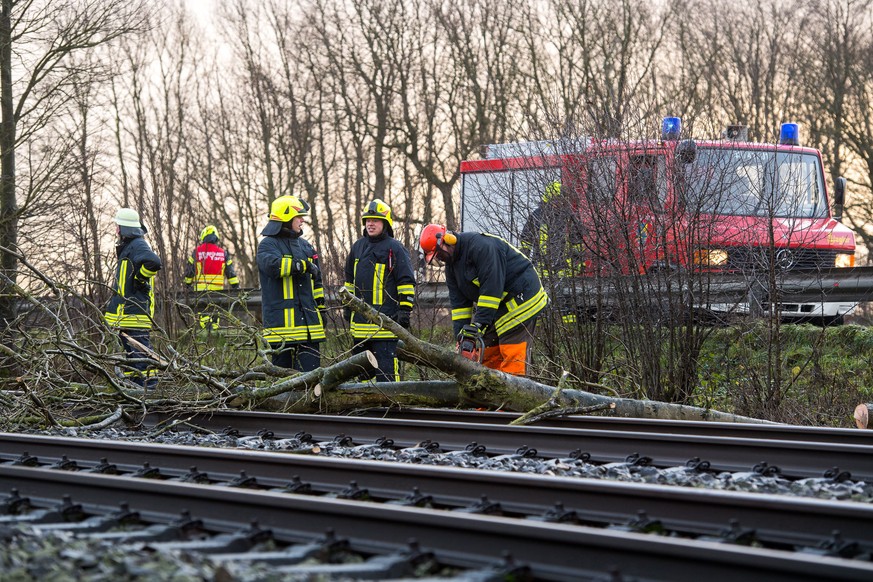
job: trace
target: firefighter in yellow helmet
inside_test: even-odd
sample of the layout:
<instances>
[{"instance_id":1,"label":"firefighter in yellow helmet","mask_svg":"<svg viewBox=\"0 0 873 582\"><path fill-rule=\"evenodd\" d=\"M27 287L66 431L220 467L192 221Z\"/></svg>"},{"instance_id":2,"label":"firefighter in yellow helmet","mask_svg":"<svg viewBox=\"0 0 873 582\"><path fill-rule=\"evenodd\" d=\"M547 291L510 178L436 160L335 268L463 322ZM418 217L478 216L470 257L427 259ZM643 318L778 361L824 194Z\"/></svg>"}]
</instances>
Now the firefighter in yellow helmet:
<instances>
[{"instance_id":1,"label":"firefighter in yellow helmet","mask_svg":"<svg viewBox=\"0 0 873 582\"><path fill-rule=\"evenodd\" d=\"M225 279L232 289L239 289L239 282L230 253L220 245L220 239L218 229L213 225L208 225L201 232L199 238L199 244L188 258L183 282L198 292L219 291L225 290ZM198 315L200 327L211 331L217 329L220 323L218 315L207 309Z\"/></svg>"},{"instance_id":2,"label":"firefighter in yellow helmet","mask_svg":"<svg viewBox=\"0 0 873 582\"><path fill-rule=\"evenodd\" d=\"M553 181L545 187L540 203L530 215L524 226L520 235L520 249L529 255L543 277L551 275L563 277L578 275L584 268L584 247L581 224L577 213L572 204L569 196L562 194L561 182Z\"/></svg>"},{"instance_id":3,"label":"firefighter in yellow helmet","mask_svg":"<svg viewBox=\"0 0 873 582\"><path fill-rule=\"evenodd\" d=\"M354 243L346 260L344 272L346 289L380 313L392 319L405 328L410 327L410 315L414 306L415 286L414 273L406 249L394 238L392 210L383 200L373 199L362 213L363 236ZM359 314L347 312L350 322L351 333L355 342L353 353L369 350L376 356L378 368L373 375L368 375L367 379L374 377L377 382L400 380L399 365L396 355L398 339L392 332L368 321Z\"/></svg>"},{"instance_id":4,"label":"firefighter in yellow helmet","mask_svg":"<svg viewBox=\"0 0 873 582\"><path fill-rule=\"evenodd\" d=\"M516 375L526 375L537 316L548 305L548 299L535 269L527 257L503 239L492 234L471 232L455 233L447 230L444 225L432 224L424 228L420 237L420 245L429 264L435 257L445 265L454 332L458 339L461 353L466 357L480 360L487 367Z\"/></svg>"},{"instance_id":5,"label":"firefighter in yellow helmet","mask_svg":"<svg viewBox=\"0 0 873 582\"><path fill-rule=\"evenodd\" d=\"M261 290L264 337L274 351L272 358L273 365L310 372L320 366L320 343L326 340L321 310L325 307L324 292L318 254L311 244L302 237L305 217L309 215L309 205L295 196L286 195L278 198L271 205L268 223L261 233L264 237L258 245L257 260Z\"/></svg>"},{"instance_id":6,"label":"firefighter in yellow helmet","mask_svg":"<svg viewBox=\"0 0 873 582\"><path fill-rule=\"evenodd\" d=\"M128 358L139 361L132 362L125 367L124 375L135 383L147 389L154 388L156 384L155 370L150 369L146 361L151 356L139 346L150 349L150 331L153 325L155 302L153 283L154 277L162 267L162 262L144 238L147 230L136 210L129 208L120 208L115 216L117 238L116 251L118 262L112 295L103 317L109 326L119 331L120 339Z\"/></svg>"},{"instance_id":7,"label":"firefighter in yellow helmet","mask_svg":"<svg viewBox=\"0 0 873 582\"><path fill-rule=\"evenodd\" d=\"M574 284L577 276L581 275L587 265L585 256L584 231L580 218L567 192L562 192L561 181L552 181L545 186L540 203L528 218L520 235L520 247L531 259L547 288L552 289L568 284ZM571 301L562 303L559 308L562 320L566 324L576 323L577 319L575 305Z\"/></svg>"}]
</instances>

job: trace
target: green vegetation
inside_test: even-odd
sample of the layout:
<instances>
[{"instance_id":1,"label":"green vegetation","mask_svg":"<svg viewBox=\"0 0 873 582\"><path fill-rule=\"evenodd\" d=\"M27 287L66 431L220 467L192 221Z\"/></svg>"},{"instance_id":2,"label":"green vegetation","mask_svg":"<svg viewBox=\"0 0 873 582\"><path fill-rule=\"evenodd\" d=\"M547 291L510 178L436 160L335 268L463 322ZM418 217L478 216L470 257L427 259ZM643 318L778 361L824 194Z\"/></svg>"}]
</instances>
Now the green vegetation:
<instances>
[{"instance_id":1,"label":"green vegetation","mask_svg":"<svg viewBox=\"0 0 873 582\"><path fill-rule=\"evenodd\" d=\"M752 324L710 329L694 363L697 373L697 386L686 404L782 422L809 425L853 427L852 412L857 404L871 400L873 389L873 328L852 325L824 328L808 325L782 325L777 327L778 351L767 340L773 330L764 320ZM604 356L596 385L576 385L582 389L634 398L645 398L633 380L635 369L641 365L629 357L616 331L607 325L604 343ZM667 357L668 343L662 342L660 358L662 377L668 382L670 368L685 365ZM556 359L551 359L544 368L544 381L554 381ZM591 341L591 335L580 334L581 338ZM565 367L574 363L564 361Z\"/></svg>"},{"instance_id":2,"label":"green vegetation","mask_svg":"<svg viewBox=\"0 0 873 582\"><path fill-rule=\"evenodd\" d=\"M824 328L808 325L782 325L778 327L780 354L778 370L769 369L772 351L767 350L770 330L765 320L751 324L709 329L695 364L698 383L687 404L771 420L798 424L853 427L851 414L857 404L873 398L873 328L852 325ZM606 326L604 337L604 355L596 382L582 384L577 373L574 387L592 392L634 398L647 397L633 381L639 364L627 354L616 330ZM556 385L562 370L580 364L563 347L575 343L573 353L587 350L583 343L592 341L592 335L582 332L565 335L556 355L549 356L549 334L538 333L533 352L539 381ZM189 347L201 355L203 365L244 368L255 359L254 349L241 351L237 333L230 342L224 330L206 341L201 337ZM325 365L350 356L352 342L347 330L338 329L321 348ZM452 343L450 326L436 325L414 331L421 339L449 347ZM441 379L441 374L428 368L404 364L404 380ZM664 383L669 382L669 369L682 363L671 360L667 342L663 342L660 362Z\"/></svg>"}]
</instances>

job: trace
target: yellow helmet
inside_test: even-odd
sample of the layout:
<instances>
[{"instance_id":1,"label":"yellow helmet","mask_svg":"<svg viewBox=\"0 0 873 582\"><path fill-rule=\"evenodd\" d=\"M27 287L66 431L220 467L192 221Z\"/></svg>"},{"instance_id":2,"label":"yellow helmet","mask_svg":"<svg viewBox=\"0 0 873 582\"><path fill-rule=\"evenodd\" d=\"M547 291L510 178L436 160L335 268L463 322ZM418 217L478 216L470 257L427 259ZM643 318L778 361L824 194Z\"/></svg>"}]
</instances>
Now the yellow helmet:
<instances>
[{"instance_id":1,"label":"yellow helmet","mask_svg":"<svg viewBox=\"0 0 873 582\"><path fill-rule=\"evenodd\" d=\"M393 227L392 209L383 200L379 199L373 199L362 214L362 224L364 224L368 218L385 220L389 227Z\"/></svg>"},{"instance_id":2,"label":"yellow helmet","mask_svg":"<svg viewBox=\"0 0 873 582\"><path fill-rule=\"evenodd\" d=\"M309 205L295 196L288 195L284 195L273 201L270 211L270 220L281 222L288 222L298 216L309 216Z\"/></svg>"},{"instance_id":3,"label":"yellow helmet","mask_svg":"<svg viewBox=\"0 0 873 582\"><path fill-rule=\"evenodd\" d=\"M546 186L544 193L542 197L542 202L547 203L561 196L561 181L554 181Z\"/></svg>"},{"instance_id":4,"label":"yellow helmet","mask_svg":"<svg viewBox=\"0 0 873 582\"><path fill-rule=\"evenodd\" d=\"M201 231L199 239L202 244L208 236L213 235L215 236L216 240L220 238L219 233L217 229L214 225L208 225Z\"/></svg>"},{"instance_id":5,"label":"yellow helmet","mask_svg":"<svg viewBox=\"0 0 873 582\"><path fill-rule=\"evenodd\" d=\"M284 224L288 223L297 216L305 216L309 215L309 205L304 201L295 196L289 195L283 195L272 202L270 210L269 221L266 227L262 230L261 234L268 236L274 236L280 233Z\"/></svg>"}]
</instances>

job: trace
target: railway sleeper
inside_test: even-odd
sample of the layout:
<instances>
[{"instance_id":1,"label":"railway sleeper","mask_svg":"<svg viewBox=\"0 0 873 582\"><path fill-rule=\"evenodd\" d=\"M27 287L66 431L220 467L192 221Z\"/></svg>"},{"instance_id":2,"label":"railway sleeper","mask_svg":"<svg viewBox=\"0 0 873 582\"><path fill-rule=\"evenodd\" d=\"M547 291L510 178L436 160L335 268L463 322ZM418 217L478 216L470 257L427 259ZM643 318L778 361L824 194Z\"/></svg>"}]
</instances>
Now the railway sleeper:
<instances>
[{"instance_id":1,"label":"railway sleeper","mask_svg":"<svg viewBox=\"0 0 873 582\"><path fill-rule=\"evenodd\" d=\"M152 543L148 544L149 548L161 551L189 551L204 554L217 554L249 551L257 546L274 540L273 534L271 530L261 528L254 522L250 527L241 531L216 535L201 539Z\"/></svg>"},{"instance_id":2,"label":"railway sleeper","mask_svg":"<svg viewBox=\"0 0 873 582\"><path fill-rule=\"evenodd\" d=\"M338 538L331 529L323 537L311 542L297 544L288 546L284 549L254 552L221 553L212 555L210 559L217 563L229 563L256 562L273 566L282 565L294 565L305 561L332 562L340 561L344 555L348 555L351 551L349 541L344 538Z\"/></svg>"},{"instance_id":3,"label":"railway sleeper","mask_svg":"<svg viewBox=\"0 0 873 582\"><path fill-rule=\"evenodd\" d=\"M415 542L411 542L407 548L394 553L372 557L360 563L326 564L282 566L276 568L277 573L308 579L315 577L325 576L330 579L377 580L393 579L405 577L417 577L439 573L443 567L431 552L422 551Z\"/></svg>"}]
</instances>

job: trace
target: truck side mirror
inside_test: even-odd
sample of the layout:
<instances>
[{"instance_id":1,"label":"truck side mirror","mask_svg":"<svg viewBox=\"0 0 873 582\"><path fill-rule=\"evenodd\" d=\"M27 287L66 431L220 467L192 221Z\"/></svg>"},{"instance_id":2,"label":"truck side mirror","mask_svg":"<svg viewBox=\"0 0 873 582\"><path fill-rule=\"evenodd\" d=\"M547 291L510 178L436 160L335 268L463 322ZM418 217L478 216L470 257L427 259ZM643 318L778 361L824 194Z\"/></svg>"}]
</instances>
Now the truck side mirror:
<instances>
[{"instance_id":1,"label":"truck side mirror","mask_svg":"<svg viewBox=\"0 0 873 582\"><path fill-rule=\"evenodd\" d=\"M678 143L676 149L676 157L679 162L683 164L691 164L696 158L696 143L689 138Z\"/></svg>"},{"instance_id":2,"label":"truck side mirror","mask_svg":"<svg viewBox=\"0 0 873 582\"><path fill-rule=\"evenodd\" d=\"M841 221L845 202L845 198L847 181L844 177L838 177L835 181L835 187L833 205L833 218L838 221Z\"/></svg>"}]
</instances>

